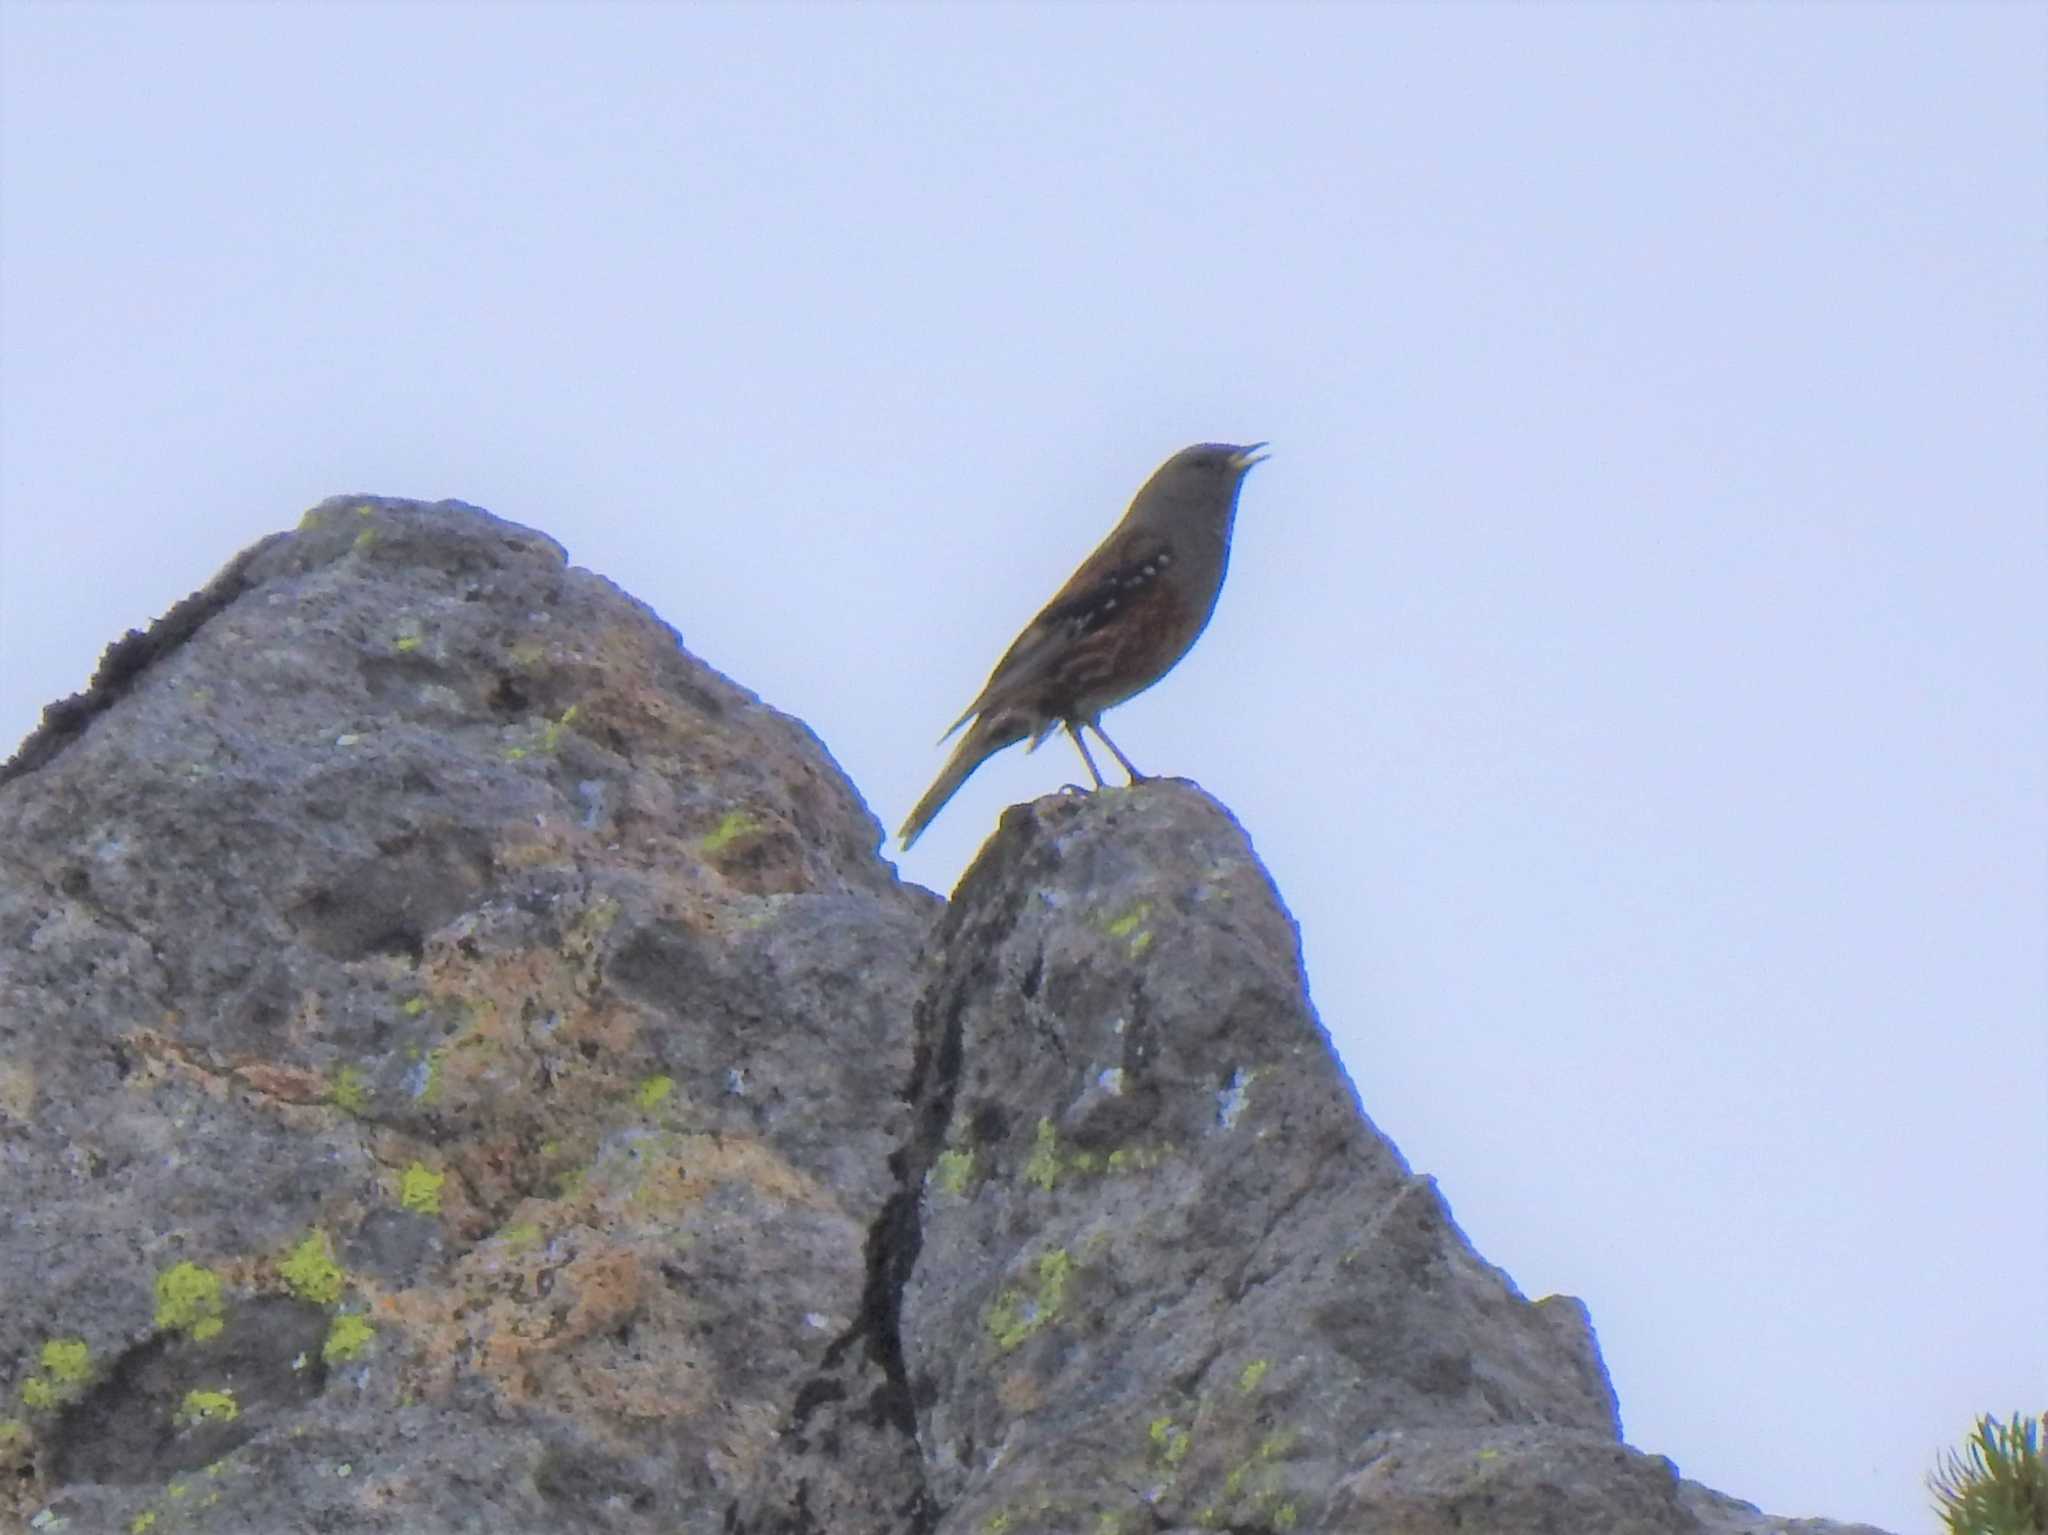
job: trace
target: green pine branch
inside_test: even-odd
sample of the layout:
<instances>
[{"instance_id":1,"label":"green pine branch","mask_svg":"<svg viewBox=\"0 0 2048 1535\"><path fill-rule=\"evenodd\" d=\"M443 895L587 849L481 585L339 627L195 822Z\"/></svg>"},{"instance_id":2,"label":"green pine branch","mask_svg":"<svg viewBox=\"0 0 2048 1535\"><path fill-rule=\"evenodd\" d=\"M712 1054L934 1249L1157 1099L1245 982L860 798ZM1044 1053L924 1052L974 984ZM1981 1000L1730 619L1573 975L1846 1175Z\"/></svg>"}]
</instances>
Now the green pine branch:
<instances>
[{"instance_id":1,"label":"green pine branch","mask_svg":"<svg viewBox=\"0 0 2048 1535\"><path fill-rule=\"evenodd\" d=\"M1984 1415L1961 1452L1949 1451L1942 1455L1927 1482L1949 1535L2048 1535L2048 1460L2043 1460L2043 1430L2048 1427L2048 1412L2037 1419L2018 1413L2006 1424Z\"/></svg>"}]
</instances>

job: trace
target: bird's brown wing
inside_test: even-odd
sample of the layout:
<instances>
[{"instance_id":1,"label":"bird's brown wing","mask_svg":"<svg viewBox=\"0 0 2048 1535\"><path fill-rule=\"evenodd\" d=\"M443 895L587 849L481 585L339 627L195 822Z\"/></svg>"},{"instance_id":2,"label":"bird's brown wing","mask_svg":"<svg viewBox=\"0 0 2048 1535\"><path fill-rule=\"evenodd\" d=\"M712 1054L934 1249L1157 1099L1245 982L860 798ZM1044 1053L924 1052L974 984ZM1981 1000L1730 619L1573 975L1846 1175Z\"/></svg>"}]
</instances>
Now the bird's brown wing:
<instances>
[{"instance_id":1,"label":"bird's brown wing","mask_svg":"<svg viewBox=\"0 0 2048 1535\"><path fill-rule=\"evenodd\" d=\"M1052 707L1073 707L1119 677L1129 675L1143 650L1165 641L1170 663L1181 649L1169 639L1181 625L1180 602L1165 577L1173 557L1166 539L1152 529L1132 528L1113 535L1080 568L1019 636L993 671L987 685L958 723L1016 701L1035 697Z\"/></svg>"}]
</instances>

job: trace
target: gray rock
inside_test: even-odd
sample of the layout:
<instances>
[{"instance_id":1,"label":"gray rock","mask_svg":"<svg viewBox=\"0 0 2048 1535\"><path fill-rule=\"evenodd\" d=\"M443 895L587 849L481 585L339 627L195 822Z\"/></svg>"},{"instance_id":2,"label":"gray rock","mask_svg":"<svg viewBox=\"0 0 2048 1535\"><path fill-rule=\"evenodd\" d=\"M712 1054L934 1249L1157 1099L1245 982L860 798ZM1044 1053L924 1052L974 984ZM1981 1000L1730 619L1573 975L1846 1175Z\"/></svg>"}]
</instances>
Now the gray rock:
<instances>
[{"instance_id":1,"label":"gray rock","mask_svg":"<svg viewBox=\"0 0 2048 1535\"><path fill-rule=\"evenodd\" d=\"M541 536L465 505L338 498L236 558L208 588L113 648L88 694L59 703L0 775L0 1129L8 1212L0 1246L0 1522L83 1531L727 1532L1258 1529L1755 1532L1846 1528L1770 1519L1625 1446L1589 1320L1576 1300L1527 1301L1462 1239L1440 1195L1367 1122L1307 1003L1294 929L1235 823L1192 786L1164 782L1014 809L947 908L877 858L880 828L814 736L684 652L673 630Z\"/></svg>"}]
</instances>

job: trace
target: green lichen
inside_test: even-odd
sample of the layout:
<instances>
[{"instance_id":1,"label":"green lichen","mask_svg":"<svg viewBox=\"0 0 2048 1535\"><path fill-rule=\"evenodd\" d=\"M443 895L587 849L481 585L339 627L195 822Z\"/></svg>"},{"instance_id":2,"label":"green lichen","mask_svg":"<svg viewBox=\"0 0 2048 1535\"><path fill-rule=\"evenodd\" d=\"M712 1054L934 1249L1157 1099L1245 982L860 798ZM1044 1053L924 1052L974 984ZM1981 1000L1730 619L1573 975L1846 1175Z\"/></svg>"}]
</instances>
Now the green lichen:
<instances>
[{"instance_id":1,"label":"green lichen","mask_svg":"<svg viewBox=\"0 0 2048 1535\"><path fill-rule=\"evenodd\" d=\"M1057 1183L1061 1167L1058 1136L1055 1128L1049 1118L1041 1118L1038 1123L1032 1152L1026 1163L1023 1175L1026 1181L1050 1193Z\"/></svg>"},{"instance_id":2,"label":"green lichen","mask_svg":"<svg viewBox=\"0 0 2048 1535\"><path fill-rule=\"evenodd\" d=\"M228 1390L195 1390L187 1392L175 1416L176 1423L181 1427L204 1422L232 1422L240 1416L240 1409L233 1392Z\"/></svg>"},{"instance_id":3,"label":"green lichen","mask_svg":"<svg viewBox=\"0 0 2048 1535\"><path fill-rule=\"evenodd\" d=\"M643 1112L652 1111L672 1095L675 1085L673 1078L667 1075L658 1074L645 1077L639 1084L635 1092L635 1101Z\"/></svg>"},{"instance_id":4,"label":"green lichen","mask_svg":"<svg viewBox=\"0 0 2048 1535\"><path fill-rule=\"evenodd\" d=\"M1003 1510L989 1516L983 1526L984 1535L1005 1535L1014 1523L1014 1516L1009 1510Z\"/></svg>"},{"instance_id":5,"label":"green lichen","mask_svg":"<svg viewBox=\"0 0 2048 1535\"><path fill-rule=\"evenodd\" d=\"M562 736L575 719L578 713L579 706L572 705L556 720L549 722L544 728L540 744L543 751L555 752L559 747Z\"/></svg>"},{"instance_id":6,"label":"green lichen","mask_svg":"<svg viewBox=\"0 0 2048 1535\"><path fill-rule=\"evenodd\" d=\"M1273 1432L1262 1439L1255 1452L1255 1458L1262 1460L1273 1460L1286 1455L1294 1446L1298 1438L1297 1432L1291 1428Z\"/></svg>"},{"instance_id":7,"label":"green lichen","mask_svg":"<svg viewBox=\"0 0 2048 1535\"><path fill-rule=\"evenodd\" d=\"M354 551L359 552L367 551L375 544L377 535L373 528L365 527L357 534L352 546ZM363 515L370 515L367 509Z\"/></svg>"},{"instance_id":8,"label":"green lichen","mask_svg":"<svg viewBox=\"0 0 2048 1535\"><path fill-rule=\"evenodd\" d=\"M417 633L402 633L394 640L393 649L400 654L408 654L418 649L422 643L422 637Z\"/></svg>"},{"instance_id":9,"label":"green lichen","mask_svg":"<svg viewBox=\"0 0 2048 1535\"><path fill-rule=\"evenodd\" d=\"M756 829L759 824L753 816L745 811L735 810L726 814L715 829L700 841L700 851L707 857L714 857L734 841Z\"/></svg>"},{"instance_id":10,"label":"green lichen","mask_svg":"<svg viewBox=\"0 0 2048 1535\"><path fill-rule=\"evenodd\" d=\"M344 1313L336 1316L331 1323L322 1347L322 1360L331 1365L349 1361L357 1357L374 1337L375 1327L367 1318L355 1313Z\"/></svg>"},{"instance_id":11,"label":"green lichen","mask_svg":"<svg viewBox=\"0 0 2048 1535\"><path fill-rule=\"evenodd\" d=\"M1189 1429L1176 1423L1170 1415L1163 1415L1151 1421L1148 1427L1148 1435L1155 1455L1169 1468L1177 1468L1186 1457L1191 1447L1192 1437Z\"/></svg>"},{"instance_id":12,"label":"green lichen","mask_svg":"<svg viewBox=\"0 0 2048 1535\"><path fill-rule=\"evenodd\" d=\"M421 1084L415 1095L421 1103L431 1105L439 1100L444 1085L442 1072L447 1053L446 1046L425 1052Z\"/></svg>"},{"instance_id":13,"label":"green lichen","mask_svg":"<svg viewBox=\"0 0 2048 1535\"><path fill-rule=\"evenodd\" d=\"M74 1387L85 1382L92 1374L89 1347L82 1339L73 1337L51 1339L43 1345L40 1356L41 1369L59 1384Z\"/></svg>"},{"instance_id":14,"label":"green lichen","mask_svg":"<svg viewBox=\"0 0 2048 1535\"><path fill-rule=\"evenodd\" d=\"M401 1010L407 1017L416 1017L423 1013L429 1005L426 998L419 996L410 997L403 1005Z\"/></svg>"},{"instance_id":15,"label":"green lichen","mask_svg":"<svg viewBox=\"0 0 2048 1535\"><path fill-rule=\"evenodd\" d=\"M195 1341L204 1341L217 1335L223 1330L225 1306L220 1278L210 1270L188 1261L180 1263L158 1274L154 1285L156 1304L155 1327L182 1332Z\"/></svg>"},{"instance_id":16,"label":"green lichen","mask_svg":"<svg viewBox=\"0 0 2048 1535\"><path fill-rule=\"evenodd\" d=\"M330 1305L339 1300L347 1279L345 1271L335 1260L332 1245L324 1231L315 1229L295 1247L279 1267L280 1276L295 1296L316 1305Z\"/></svg>"},{"instance_id":17,"label":"green lichen","mask_svg":"<svg viewBox=\"0 0 2048 1535\"><path fill-rule=\"evenodd\" d=\"M1055 1322L1061 1311L1072 1270L1071 1255L1063 1247L1040 1255L1035 1266L1036 1284L1030 1288L1005 1287L987 1314L986 1323L998 1353L1008 1353L1039 1331Z\"/></svg>"},{"instance_id":18,"label":"green lichen","mask_svg":"<svg viewBox=\"0 0 2048 1535\"><path fill-rule=\"evenodd\" d=\"M329 1084L327 1099L348 1114L360 1116L368 1105L371 1092L366 1075L357 1066L343 1065L337 1069Z\"/></svg>"},{"instance_id":19,"label":"green lichen","mask_svg":"<svg viewBox=\"0 0 2048 1535\"><path fill-rule=\"evenodd\" d=\"M962 1194L973 1180L975 1155L970 1151L951 1149L941 1153L935 1161L932 1182L944 1193L957 1196Z\"/></svg>"},{"instance_id":20,"label":"green lichen","mask_svg":"<svg viewBox=\"0 0 2048 1535\"><path fill-rule=\"evenodd\" d=\"M1152 904L1148 901L1141 901L1120 916L1105 922L1104 929L1111 937L1128 938L1149 916Z\"/></svg>"},{"instance_id":21,"label":"green lichen","mask_svg":"<svg viewBox=\"0 0 2048 1535\"><path fill-rule=\"evenodd\" d=\"M1141 1147L1120 1148L1110 1153L1106 1160L1106 1171L1112 1175L1118 1175L1137 1170L1148 1170L1159 1165L1164 1161L1167 1154L1164 1149Z\"/></svg>"},{"instance_id":22,"label":"green lichen","mask_svg":"<svg viewBox=\"0 0 2048 1535\"><path fill-rule=\"evenodd\" d=\"M399 1195L402 1208L419 1214L439 1214L441 1210L441 1190L446 1180L446 1174L431 1170L419 1161L414 1161L401 1173Z\"/></svg>"},{"instance_id":23,"label":"green lichen","mask_svg":"<svg viewBox=\"0 0 2048 1535\"><path fill-rule=\"evenodd\" d=\"M1245 1366L1240 1375L1239 1384L1241 1392L1249 1394L1256 1390L1270 1369L1270 1360L1262 1358L1251 1361Z\"/></svg>"},{"instance_id":24,"label":"green lichen","mask_svg":"<svg viewBox=\"0 0 2048 1535\"><path fill-rule=\"evenodd\" d=\"M1276 1509L1271 1517L1275 1529L1283 1531L1293 1529L1298 1523L1298 1510L1293 1502L1284 1502Z\"/></svg>"},{"instance_id":25,"label":"green lichen","mask_svg":"<svg viewBox=\"0 0 2048 1535\"><path fill-rule=\"evenodd\" d=\"M152 1527L157 1521L158 1516L155 1510L146 1510L133 1518L128 1526L131 1535L141 1535Z\"/></svg>"},{"instance_id":26,"label":"green lichen","mask_svg":"<svg viewBox=\"0 0 2048 1535\"><path fill-rule=\"evenodd\" d=\"M539 1240L540 1228L534 1222L519 1222L504 1227L496 1235L496 1239L504 1243L509 1249L517 1251L533 1246Z\"/></svg>"},{"instance_id":27,"label":"green lichen","mask_svg":"<svg viewBox=\"0 0 2048 1535\"><path fill-rule=\"evenodd\" d=\"M1113 938L1127 941L1130 955L1134 958L1142 954L1153 942L1153 934L1144 925L1152 913L1152 902L1140 901L1121 915L1104 923L1104 931Z\"/></svg>"},{"instance_id":28,"label":"green lichen","mask_svg":"<svg viewBox=\"0 0 2048 1535\"><path fill-rule=\"evenodd\" d=\"M47 1340L40 1352L41 1373L31 1375L20 1386L20 1396L25 1406L37 1410L47 1410L71 1399L91 1376L92 1368L89 1348L81 1338L69 1337Z\"/></svg>"}]
</instances>

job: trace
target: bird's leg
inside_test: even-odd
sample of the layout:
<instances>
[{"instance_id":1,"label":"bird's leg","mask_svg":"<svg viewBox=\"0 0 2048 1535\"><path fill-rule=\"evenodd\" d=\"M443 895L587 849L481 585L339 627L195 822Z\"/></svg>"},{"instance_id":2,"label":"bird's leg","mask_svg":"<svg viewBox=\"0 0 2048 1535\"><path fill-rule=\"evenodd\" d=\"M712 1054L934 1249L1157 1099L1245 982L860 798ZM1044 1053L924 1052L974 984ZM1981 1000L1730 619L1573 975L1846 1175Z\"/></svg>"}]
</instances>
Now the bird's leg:
<instances>
[{"instance_id":1,"label":"bird's leg","mask_svg":"<svg viewBox=\"0 0 2048 1535\"><path fill-rule=\"evenodd\" d=\"M1142 774L1129 759L1103 731L1098 721L1090 720L1088 724L1108 748L1129 775L1130 782L1134 784L1145 781L1147 775ZM1075 737L1078 745L1080 738L1077 731Z\"/></svg>"},{"instance_id":2,"label":"bird's leg","mask_svg":"<svg viewBox=\"0 0 2048 1535\"><path fill-rule=\"evenodd\" d=\"M1065 721L1065 728L1084 760L1094 781L1095 788L1107 787L1074 721Z\"/></svg>"}]
</instances>

